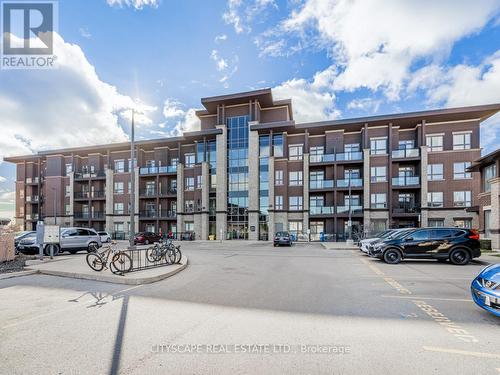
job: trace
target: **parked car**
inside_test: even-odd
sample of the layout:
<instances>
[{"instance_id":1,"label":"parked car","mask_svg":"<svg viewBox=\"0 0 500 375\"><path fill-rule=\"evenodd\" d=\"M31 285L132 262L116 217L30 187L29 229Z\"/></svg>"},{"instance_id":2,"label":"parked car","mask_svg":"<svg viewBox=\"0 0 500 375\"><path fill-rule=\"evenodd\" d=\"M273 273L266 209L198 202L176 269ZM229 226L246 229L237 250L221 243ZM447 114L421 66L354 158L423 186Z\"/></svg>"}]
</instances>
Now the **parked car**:
<instances>
[{"instance_id":1,"label":"parked car","mask_svg":"<svg viewBox=\"0 0 500 375\"><path fill-rule=\"evenodd\" d=\"M394 229L384 237L376 239L377 240L373 241L366 245L367 249L368 249L367 253L369 256L374 249L376 245L384 241L393 240L391 239L396 239L403 236L406 233L410 231L414 230L414 228L396 228L398 229Z\"/></svg>"},{"instance_id":2,"label":"parked car","mask_svg":"<svg viewBox=\"0 0 500 375\"><path fill-rule=\"evenodd\" d=\"M490 265L484 268L474 280L471 284L471 292L474 302L479 306L489 312L499 317L500 317L500 263Z\"/></svg>"},{"instance_id":3,"label":"parked car","mask_svg":"<svg viewBox=\"0 0 500 375\"><path fill-rule=\"evenodd\" d=\"M449 259L452 264L459 265L466 265L474 258L480 257L481 253L478 232L474 230L462 228L420 228L406 231L394 238L390 238L377 243L370 250L370 255L381 259L390 264L396 264L400 262L404 259L436 259L439 261L445 261Z\"/></svg>"},{"instance_id":4,"label":"parked car","mask_svg":"<svg viewBox=\"0 0 500 375\"><path fill-rule=\"evenodd\" d=\"M36 234L36 232L32 231L20 231L22 232L17 232L15 235L15 243L16 255L18 252L18 248L17 250L20 241L24 238L28 237L30 235Z\"/></svg>"},{"instance_id":5,"label":"parked car","mask_svg":"<svg viewBox=\"0 0 500 375\"><path fill-rule=\"evenodd\" d=\"M276 233L274 238L273 245L276 246L283 245L292 246L292 239L289 232L285 231L281 231Z\"/></svg>"},{"instance_id":6,"label":"parked car","mask_svg":"<svg viewBox=\"0 0 500 375\"><path fill-rule=\"evenodd\" d=\"M380 232L372 237L360 240L358 244L359 247L362 252L368 253L369 247L370 244L378 241L382 238L387 238L393 231L394 233L394 229L391 229Z\"/></svg>"},{"instance_id":7,"label":"parked car","mask_svg":"<svg viewBox=\"0 0 500 375\"><path fill-rule=\"evenodd\" d=\"M135 235L134 240L134 244L142 244L147 245L155 242L159 242L161 238L162 237L158 234L150 232L140 232Z\"/></svg>"},{"instance_id":8,"label":"parked car","mask_svg":"<svg viewBox=\"0 0 500 375\"><path fill-rule=\"evenodd\" d=\"M101 238L99 234L93 229L89 228L81 228L67 228L61 229L60 242L60 246L58 251L62 252L67 251L72 254L74 254L80 250L87 250L87 252L95 251L96 246L98 248L102 246ZM47 245L45 250L47 253Z\"/></svg>"},{"instance_id":9,"label":"parked car","mask_svg":"<svg viewBox=\"0 0 500 375\"><path fill-rule=\"evenodd\" d=\"M17 251L24 254L35 254L39 252L39 249L36 243L36 232L31 232L19 240L17 245L16 246L16 251Z\"/></svg>"},{"instance_id":10,"label":"parked car","mask_svg":"<svg viewBox=\"0 0 500 375\"><path fill-rule=\"evenodd\" d=\"M104 231L102 231L98 232L99 235L102 243L107 243L111 242L112 239L110 234L108 232Z\"/></svg>"}]
</instances>

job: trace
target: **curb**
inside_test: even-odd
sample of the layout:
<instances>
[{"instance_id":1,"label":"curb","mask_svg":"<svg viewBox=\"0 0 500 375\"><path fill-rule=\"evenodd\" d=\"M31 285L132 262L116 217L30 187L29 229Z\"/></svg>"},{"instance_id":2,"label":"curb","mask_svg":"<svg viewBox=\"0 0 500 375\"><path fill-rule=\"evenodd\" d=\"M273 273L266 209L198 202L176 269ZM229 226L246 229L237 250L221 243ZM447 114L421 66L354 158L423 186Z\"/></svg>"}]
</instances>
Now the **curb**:
<instances>
[{"instance_id":1,"label":"curb","mask_svg":"<svg viewBox=\"0 0 500 375\"><path fill-rule=\"evenodd\" d=\"M0 280L2 280L19 277L26 276L38 273L38 270L32 270L27 268L25 271L14 272L10 273L0 274Z\"/></svg>"},{"instance_id":2,"label":"curb","mask_svg":"<svg viewBox=\"0 0 500 375\"><path fill-rule=\"evenodd\" d=\"M32 270L33 273L37 273L55 276L89 280L105 282L117 284L133 285L150 284L165 279L178 273L186 268L188 264L188 258L183 255L181 262L176 268L162 274L154 276L138 278L128 278L124 276L107 275L96 272L92 274L74 273L61 271L47 270Z\"/></svg>"}]
</instances>

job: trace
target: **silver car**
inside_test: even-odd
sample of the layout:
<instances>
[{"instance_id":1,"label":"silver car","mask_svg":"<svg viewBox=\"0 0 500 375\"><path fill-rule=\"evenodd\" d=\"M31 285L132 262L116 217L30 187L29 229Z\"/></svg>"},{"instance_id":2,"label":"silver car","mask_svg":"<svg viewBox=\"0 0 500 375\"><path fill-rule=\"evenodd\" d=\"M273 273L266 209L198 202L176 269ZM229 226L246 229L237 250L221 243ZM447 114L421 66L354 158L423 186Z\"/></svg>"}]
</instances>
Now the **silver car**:
<instances>
[{"instance_id":1,"label":"silver car","mask_svg":"<svg viewBox=\"0 0 500 375\"><path fill-rule=\"evenodd\" d=\"M101 237L95 230L88 228L77 228L62 228L60 238L60 251L62 252L67 251L72 254L73 254L80 250L86 250L90 252L96 247L102 247Z\"/></svg>"}]
</instances>

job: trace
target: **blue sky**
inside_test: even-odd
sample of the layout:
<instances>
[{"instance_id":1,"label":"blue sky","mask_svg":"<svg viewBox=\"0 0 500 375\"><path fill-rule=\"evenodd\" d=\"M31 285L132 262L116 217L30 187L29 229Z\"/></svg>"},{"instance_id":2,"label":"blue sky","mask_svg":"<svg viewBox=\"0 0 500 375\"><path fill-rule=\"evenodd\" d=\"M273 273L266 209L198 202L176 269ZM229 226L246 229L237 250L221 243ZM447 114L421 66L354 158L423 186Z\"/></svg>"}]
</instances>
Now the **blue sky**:
<instances>
[{"instance_id":1,"label":"blue sky","mask_svg":"<svg viewBox=\"0 0 500 375\"><path fill-rule=\"evenodd\" d=\"M481 7L475 2L463 0L383 0L248 0L182 0L61 0L59 4L59 27L55 45L60 67L53 71L0 71L0 157L34 152L43 149L120 141L127 140L130 107L140 108L144 113L138 120L138 135L143 138L167 137L198 126L194 113L202 97L271 86L276 98L293 98L296 121L313 121L435 108L500 102L500 0L481 0ZM15 171L11 164L0 163L0 216L12 216ZM500 117L496 116L482 126L483 153L491 151L500 143Z\"/></svg>"}]
</instances>

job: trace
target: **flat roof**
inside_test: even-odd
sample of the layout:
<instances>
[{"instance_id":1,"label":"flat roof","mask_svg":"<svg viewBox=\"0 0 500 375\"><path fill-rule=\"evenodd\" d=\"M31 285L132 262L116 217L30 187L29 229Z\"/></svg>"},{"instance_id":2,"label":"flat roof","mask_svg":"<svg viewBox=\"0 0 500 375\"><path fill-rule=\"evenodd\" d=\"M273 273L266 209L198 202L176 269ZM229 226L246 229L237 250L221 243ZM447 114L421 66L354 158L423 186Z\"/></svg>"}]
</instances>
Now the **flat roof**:
<instances>
[{"instance_id":1,"label":"flat roof","mask_svg":"<svg viewBox=\"0 0 500 375\"><path fill-rule=\"evenodd\" d=\"M217 111L217 106L222 104L226 105L241 104L242 101L258 100L261 105L265 107L270 107L274 104L272 96L272 92L270 88L261 89L244 92L223 95L203 98L201 100L202 105L206 108L209 113L213 113Z\"/></svg>"}]
</instances>

